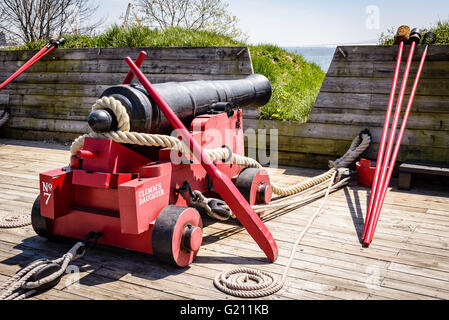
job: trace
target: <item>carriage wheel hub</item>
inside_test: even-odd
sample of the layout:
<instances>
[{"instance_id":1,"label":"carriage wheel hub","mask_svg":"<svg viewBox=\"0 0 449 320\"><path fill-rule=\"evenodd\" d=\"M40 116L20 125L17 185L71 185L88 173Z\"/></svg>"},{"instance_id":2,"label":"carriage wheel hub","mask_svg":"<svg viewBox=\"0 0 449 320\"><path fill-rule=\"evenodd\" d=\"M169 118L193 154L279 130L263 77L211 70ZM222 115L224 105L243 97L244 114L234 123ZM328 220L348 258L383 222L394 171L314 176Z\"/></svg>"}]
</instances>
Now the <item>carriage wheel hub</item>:
<instances>
[{"instance_id":1,"label":"carriage wheel hub","mask_svg":"<svg viewBox=\"0 0 449 320\"><path fill-rule=\"evenodd\" d=\"M186 225L188 226L185 226L182 232L182 240L183 248L189 251L198 251L201 245L203 237L201 228L194 226L190 225Z\"/></svg>"}]
</instances>

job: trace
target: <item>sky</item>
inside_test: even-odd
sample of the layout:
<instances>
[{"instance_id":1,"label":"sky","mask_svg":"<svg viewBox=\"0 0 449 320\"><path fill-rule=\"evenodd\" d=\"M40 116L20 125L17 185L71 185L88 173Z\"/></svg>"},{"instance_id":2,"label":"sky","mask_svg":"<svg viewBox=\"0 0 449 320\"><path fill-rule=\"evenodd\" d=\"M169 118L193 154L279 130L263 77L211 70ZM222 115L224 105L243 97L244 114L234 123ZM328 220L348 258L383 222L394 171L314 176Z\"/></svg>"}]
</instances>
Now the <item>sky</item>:
<instances>
[{"instance_id":1,"label":"sky","mask_svg":"<svg viewBox=\"0 0 449 320\"><path fill-rule=\"evenodd\" d=\"M270 43L285 47L290 46L320 46L325 45L332 46L342 44L376 44L379 34L393 27L395 29L403 24L413 27L428 27L441 19L449 19L449 0L430 0L424 1L410 0L406 1L388 0L373 0L369 1L353 0L317 0L313 1L283 0L228 0L229 6L229 11L239 19L239 26L247 35L249 44ZM106 24L121 23L120 17L126 10L129 0L99 0L100 8L99 13L106 17Z\"/></svg>"}]
</instances>

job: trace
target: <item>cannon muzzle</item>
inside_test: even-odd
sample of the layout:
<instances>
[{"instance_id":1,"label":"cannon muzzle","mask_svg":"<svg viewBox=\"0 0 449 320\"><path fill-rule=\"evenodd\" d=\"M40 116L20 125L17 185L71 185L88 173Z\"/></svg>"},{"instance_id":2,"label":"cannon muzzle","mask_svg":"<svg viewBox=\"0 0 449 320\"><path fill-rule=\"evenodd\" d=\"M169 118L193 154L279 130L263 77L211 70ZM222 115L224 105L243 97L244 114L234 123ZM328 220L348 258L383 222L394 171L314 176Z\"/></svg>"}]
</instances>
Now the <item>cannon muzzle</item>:
<instances>
[{"instance_id":1,"label":"cannon muzzle","mask_svg":"<svg viewBox=\"0 0 449 320\"><path fill-rule=\"evenodd\" d=\"M265 77L258 74L253 74L244 79L238 80L206 81L174 82L155 84L154 87L186 126L189 127L193 119L198 116L210 112L219 103L226 102L233 106L244 107L248 106L257 107L263 106L270 100L272 91L270 81ZM135 132L148 133L159 133L163 134L171 132L171 127L168 121L148 95L143 87L133 84L131 85L119 85L110 87L104 91L101 97L108 96L119 100L126 108L130 118L130 130ZM107 110L95 110L88 116L88 124L93 131L99 133L117 130L117 121L113 113Z\"/></svg>"}]
</instances>

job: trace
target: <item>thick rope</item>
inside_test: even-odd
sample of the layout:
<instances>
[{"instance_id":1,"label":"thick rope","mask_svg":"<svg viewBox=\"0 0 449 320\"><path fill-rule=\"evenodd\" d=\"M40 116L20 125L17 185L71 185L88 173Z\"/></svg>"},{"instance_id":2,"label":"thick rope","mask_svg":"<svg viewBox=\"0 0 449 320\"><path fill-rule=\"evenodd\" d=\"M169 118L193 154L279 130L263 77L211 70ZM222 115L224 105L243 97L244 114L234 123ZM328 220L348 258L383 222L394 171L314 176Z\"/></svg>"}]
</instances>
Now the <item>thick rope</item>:
<instances>
[{"instance_id":1,"label":"thick rope","mask_svg":"<svg viewBox=\"0 0 449 320\"><path fill-rule=\"evenodd\" d=\"M253 206L253 210L257 213L262 213L268 211L272 211L278 209L287 208L293 206L297 206L310 201L314 200L323 196L326 190L322 190L311 194L306 196L299 196L306 192L308 193L314 189L326 184L330 183L331 179L310 188L310 189L294 195L274 201L264 205L257 205ZM339 189L344 186L348 183L349 178L345 178L332 186L331 193Z\"/></svg>"},{"instance_id":2,"label":"thick rope","mask_svg":"<svg viewBox=\"0 0 449 320\"><path fill-rule=\"evenodd\" d=\"M129 131L130 127L130 121L129 116L125 108L120 101L112 97L103 97L97 100L95 104L92 107L92 111L97 110L108 109L112 111L115 115L118 123L118 131Z\"/></svg>"},{"instance_id":3,"label":"thick rope","mask_svg":"<svg viewBox=\"0 0 449 320\"><path fill-rule=\"evenodd\" d=\"M347 152L341 157L334 161L329 161L329 167L337 169L340 168L347 168L366 150L367 150L371 142L371 137L368 133L364 133L360 135L362 136L358 136L353 140L351 145Z\"/></svg>"},{"instance_id":4,"label":"thick rope","mask_svg":"<svg viewBox=\"0 0 449 320\"><path fill-rule=\"evenodd\" d=\"M308 193L313 190L321 187L325 184L329 183L330 179L325 181L299 193L287 197L283 197L277 200L272 201L268 204L258 205L253 205L251 206L254 211L259 214L268 211L272 211L276 209L287 208L293 206L298 206L321 197L325 194L326 190L322 190L306 196L305 197L301 197L304 193ZM198 190L194 190L193 193L189 200L191 204L197 205L205 209L207 215L214 219L221 221L226 221L232 218L236 218L235 216L227 205L223 205L221 209L227 209L228 211L226 214L222 213L219 214L213 210L209 205L210 201L218 200L214 198L207 198ZM331 191L332 192L347 184L349 178L346 178L339 181L332 186ZM338 180L339 175L347 170L339 169L336 181Z\"/></svg>"},{"instance_id":5,"label":"thick rope","mask_svg":"<svg viewBox=\"0 0 449 320\"><path fill-rule=\"evenodd\" d=\"M227 294L243 298L257 298L271 295L279 291L285 284L289 270L294 259L296 249L302 239L320 213L328 197L334 182L337 174L336 170L331 178L324 198L319 208L318 208L296 240L291 251L289 259L280 280L276 280L274 276L270 273L249 268L238 268L218 274L214 280L214 285L221 291Z\"/></svg>"},{"instance_id":6,"label":"thick rope","mask_svg":"<svg viewBox=\"0 0 449 320\"><path fill-rule=\"evenodd\" d=\"M39 288L54 281L62 276L65 272L70 262L71 262L83 256L83 254L78 254L79 249L85 245L81 242L77 242L66 254L59 258L54 260L41 259L34 262L21 270L5 282L0 287L0 293L3 292L0 296L0 300L19 300L27 298L37 292ZM56 264L60 265L60 269L56 272L34 282L29 281L30 278L49 264Z\"/></svg>"},{"instance_id":7,"label":"thick rope","mask_svg":"<svg viewBox=\"0 0 449 320\"><path fill-rule=\"evenodd\" d=\"M2 215L0 218L0 228L14 228L23 227L31 224L31 217L29 214L9 213L10 214Z\"/></svg>"}]
</instances>

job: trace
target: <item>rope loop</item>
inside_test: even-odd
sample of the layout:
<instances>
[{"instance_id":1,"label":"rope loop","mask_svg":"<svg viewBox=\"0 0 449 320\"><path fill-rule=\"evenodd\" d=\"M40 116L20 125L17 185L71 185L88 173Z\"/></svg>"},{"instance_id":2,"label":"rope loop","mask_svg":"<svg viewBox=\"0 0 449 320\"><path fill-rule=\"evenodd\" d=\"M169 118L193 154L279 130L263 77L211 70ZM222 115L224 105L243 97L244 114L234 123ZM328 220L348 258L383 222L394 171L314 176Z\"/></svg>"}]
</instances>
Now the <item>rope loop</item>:
<instances>
[{"instance_id":1,"label":"rope loop","mask_svg":"<svg viewBox=\"0 0 449 320\"><path fill-rule=\"evenodd\" d=\"M371 134L363 130L359 135L355 137L351 144L350 148L348 150L343 156L338 159L334 161L329 161L329 167L335 169L342 168L346 168L358 158L369 146L371 142Z\"/></svg>"},{"instance_id":2,"label":"rope loop","mask_svg":"<svg viewBox=\"0 0 449 320\"><path fill-rule=\"evenodd\" d=\"M280 290L283 286L282 282L280 282L270 273L263 271L242 267L218 274L214 280L215 287L221 291L234 296L245 298L254 298L266 296L273 294Z\"/></svg>"},{"instance_id":3,"label":"rope loop","mask_svg":"<svg viewBox=\"0 0 449 320\"><path fill-rule=\"evenodd\" d=\"M81 257L83 255L78 254L79 249L84 246L84 242L77 242L68 252L61 257L55 260L41 259L35 261L18 272L4 283L0 287L0 293L4 291L0 296L0 300L22 300L34 294L41 288L52 283L59 278L63 276L70 262L71 262ZM50 265L56 265L54 264L61 266L58 270L43 278L35 281L29 281L30 278L44 268Z\"/></svg>"},{"instance_id":4,"label":"rope loop","mask_svg":"<svg viewBox=\"0 0 449 320\"><path fill-rule=\"evenodd\" d=\"M216 288L223 292L237 297L248 298L255 298L267 296L278 292L285 284L289 270L293 261L296 249L303 238L312 225L314 221L319 215L332 189L337 173L336 169L334 172L329 182L324 198L319 207L309 220L306 226L298 236L291 250L289 259L284 269L281 280L276 280L272 274L262 271L249 268L238 268L218 274L214 280L214 284ZM257 284L248 284L248 279L252 280Z\"/></svg>"},{"instance_id":5,"label":"rope loop","mask_svg":"<svg viewBox=\"0 0 449 320\"><path fill-rule=\"evenodd\" d=\"M97 100L92 107L92 111L97 110L101 110L108 109L112 111L116 117L118 124L118 131L130 131L130 119L126 109L120 101L112 97L106 97L106 96Z\"/></svg>"},{"instance_id":6,"label":"rope loop","mask_svg":"<svg viewBox=\"0 0 449 320\"><path fill-rule=\"evenodd\" d=\"M0 217L0 228L16 228L26 226L31 224L31 219L29 214L14 213L10 213Z\"/></svg>"}]
</instances>

